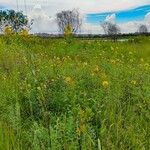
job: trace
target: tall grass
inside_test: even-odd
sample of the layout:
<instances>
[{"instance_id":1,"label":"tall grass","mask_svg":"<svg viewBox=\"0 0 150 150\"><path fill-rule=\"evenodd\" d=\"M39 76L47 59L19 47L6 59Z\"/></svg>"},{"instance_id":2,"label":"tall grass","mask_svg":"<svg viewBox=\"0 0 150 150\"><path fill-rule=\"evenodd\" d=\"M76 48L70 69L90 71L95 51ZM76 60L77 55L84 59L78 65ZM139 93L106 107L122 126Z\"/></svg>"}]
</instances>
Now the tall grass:
<instances>
[{"instance_id":1,"label":"tall grass","mask_svg":"<svg viewBox=\"0 0 150 150\"><path fill-rule=\"evenodd\" d=\"M114 150L146 150L150 149L150 95L150 48L150 38L140 37L137 42L131 41L119 42L115 42L96 40L85 40L73 39L69 43L62 39L44 39L36 37L23 38L17 37L2 37L0 39L0 128L0 149L9 150L76 150L96 150L94 149L103 150L111 149Z\"/></svg>"}]
</instances>

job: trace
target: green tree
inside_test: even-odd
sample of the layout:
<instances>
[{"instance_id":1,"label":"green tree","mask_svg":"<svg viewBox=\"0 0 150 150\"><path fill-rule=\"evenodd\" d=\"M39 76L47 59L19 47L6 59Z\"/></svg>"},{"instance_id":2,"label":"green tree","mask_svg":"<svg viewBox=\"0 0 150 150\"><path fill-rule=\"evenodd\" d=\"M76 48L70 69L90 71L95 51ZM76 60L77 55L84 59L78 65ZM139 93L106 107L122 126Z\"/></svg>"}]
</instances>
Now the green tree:
<instances>
[{"instance_id":1,"label":"green tree","mask_svg":"<svg viewBox=\"0 0 150 150\"><path fill-rule=\"evenodd\" d=\"M28 19L22 12L17 12L13 10L1 10L0 13L0 26L2 31L3 31L6 29L4 28L8 26L12 28L13 32L18 33L22 30L22 29L27 28L28 30L31 29L31 26L33 22L33 21L32 19L30 23Z\"/></svg>"},{"instance_id":2,"label":"green tree","mask_svg":"<svg viewBox=\"0 0 150 150\"><path fill-rule=\"evenodd\" d=\"M80 14L78 10L76 9L72 9L74 10L70 10L62 11L56 14L56 18L58 19L56 19L58 26L59 32L63 34L64 34L64 33L67 27L70 31L71 28L71 33L74 34L79 32L81 28L82 23L82 19Z\"/></svg>"}]
</instances>

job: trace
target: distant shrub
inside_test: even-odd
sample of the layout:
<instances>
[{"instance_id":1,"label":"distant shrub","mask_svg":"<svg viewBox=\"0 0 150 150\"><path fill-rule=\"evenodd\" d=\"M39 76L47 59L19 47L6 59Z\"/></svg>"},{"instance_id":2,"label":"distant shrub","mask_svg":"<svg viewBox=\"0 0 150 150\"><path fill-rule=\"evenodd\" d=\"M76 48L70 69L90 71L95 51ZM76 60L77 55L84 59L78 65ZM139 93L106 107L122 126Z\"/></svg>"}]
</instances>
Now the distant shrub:
<instances>
[{"instance_id":1,"label":"distant shrub","mask_svg":"<svg viewBox=\"0 0 150 150\"><path fill-rule=\"evenodd\" d=\"M142 24L142 25L139 26L138 32L142 34L148 33L148 29L147 26Z\"/></svg>"},{"instance_id":2,"label":"distant shrub","mask_svg":"<svg viewBox=\"0 0 150 150\"><path fill-rule=\"evenodd\" d=\"M120 29L118 25L114 23L109 22L105 22L101 24L101 26L103 29L106 35L111 37L114 41L117 39L117 35L120 33Z\"/></svg>"}]
</instances>

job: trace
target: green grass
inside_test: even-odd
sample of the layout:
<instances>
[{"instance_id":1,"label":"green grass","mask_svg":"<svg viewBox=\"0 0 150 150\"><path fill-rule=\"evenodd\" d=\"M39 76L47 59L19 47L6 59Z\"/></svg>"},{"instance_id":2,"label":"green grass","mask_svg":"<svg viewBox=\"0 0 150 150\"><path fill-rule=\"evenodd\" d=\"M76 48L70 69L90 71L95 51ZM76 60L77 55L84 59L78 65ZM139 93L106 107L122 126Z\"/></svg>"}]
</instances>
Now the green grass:
<instances>
[{"instance_id":1,"label":"green grass","mask_svg":"<svg viewBox=\"0 0 150 150\"><path fill-rule=\"evenodd\" d=\"M36 37L29 37L27 40L19 37L5 37L1 36L0 39L0 150L92 150L150 150L150 38L146 37L140 37L134 41L116 42L96 40L84 40L74 39L71 41L66 41L63 39L44 39Z\"/></svg>"}]
</instances>

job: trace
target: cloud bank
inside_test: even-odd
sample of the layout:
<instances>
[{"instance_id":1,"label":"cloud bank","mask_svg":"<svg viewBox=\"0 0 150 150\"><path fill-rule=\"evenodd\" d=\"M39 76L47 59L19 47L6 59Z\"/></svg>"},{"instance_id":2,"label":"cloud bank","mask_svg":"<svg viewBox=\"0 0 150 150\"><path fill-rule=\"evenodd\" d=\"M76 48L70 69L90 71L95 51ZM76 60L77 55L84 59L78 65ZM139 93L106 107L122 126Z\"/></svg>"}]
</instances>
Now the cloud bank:
<instances>
[{"instance_id":1,"label":"cloud bank","mask_svg":"<svg viewBox=\"0 0 150 150\"><path fill-rule=\"evenodd\" d=\"M34 24L33 24L31 32L34 33L40 32L49 33L54 33L52 34L58 33L57 25L55 16L50 17L50 16L47 15L43 8L39 5L35 5L31 12L30 11L29 17L33 19L34 19ZM120 23L118 24L120 28L122 33L132 33L137 32L139 27L141 24L145 24L149 29L150 27L150 12L148 12L145 16L143 20L139 21L131 21L123 23ZM100 22L99 24L95 24L87 22L86 21L84 14L83 17L84 19L81 31L82 33L95 34L103 34L104 32L100 25ZM105 21L109 21L113 23L116 23L116 17L117 17L115 13L112 13L112 14L105 17Z\"/></svg>"},{"instance_id":2,"label":"cloud bank","mask_svg":"<svg viewBox=\"0 0 150 150\"><path fill-rule=\"evenodd\" d=\"M147 26L149 33L150 31L150 12L148 12L145 16L145 18L143 20L139 21L131 21L123 23L118 23L119 28L120 26L121 33L133 33L138 32L138 29L141 24L143 24ZM101 24L95 24L97 25L90 23L86 23L88 24L84 24L84 32L86 33L99 34L103 34L104 32L101 26L99 25ZM108 22L116 23L116 14L111 14L113 15L108 15L105 19L105 21L110 21Z\"/></svg>"},{"instance_id":3,"label":"cloud bank","mask_svg":"<svg viewBox=\"0 0 150 150\"><path fill-rule=\"evenodd\" d=\"M0 0L0 4L2 4L8 6L13 9L17 7L17 3L16 2L18 1L18 8L19 6L22 10L23 8L24 2L26 2L26 5L29 11L34 5L38 4L45 8L46 12L52 14L53 14L61 10L66 9L80 8L80 10L82 13L86 13L103 12L107 12L116 11L133 8L134 7L138 7L138 6L150 4L150 0L85 0L87 1L83 0L8 0L4 1L5 0Z\"/></svg>"},{"instance_id":4,"label":"cloud bank","mask_svg":"<svg viewBox=\"0 0 150 150\"><path fill-rule=\"evenodd\" d=\"M94 0L85 0L87 1L79 0L27 0L16 0L18 1L18 5L16 3L16 1L12 0L0 0L0 4L1 6L5 6L10 9L17 9L17 6L18 6L18 10L21 10L27 13L30 18L34 19L34 24L33 24L31 32L35 33L35 32L56 33L57 33L57 26L55 16L56 13L62 10L77 8L81 8L79 9L84 18L82 29L82 33L100 34L104 32L100 26L100 23L95 24L92 22L88 21L85 19L87 14L97 13L101 14L109 11L109 15L103 16L103 20L107 21L116 22L118 23L117 20L118 15L116 12L122 11L125 10L130 10L131 8L135 8L141 6L150 4L150 0ZM146 24L149 28L150 20L150 11L149 13L148 11L143 20L137 21L119 22L119 25L123 33L136 32L139 25L142 24ZM24 2L26 2L26 9L25 7Z\"/></svg>"}]
</instances>

